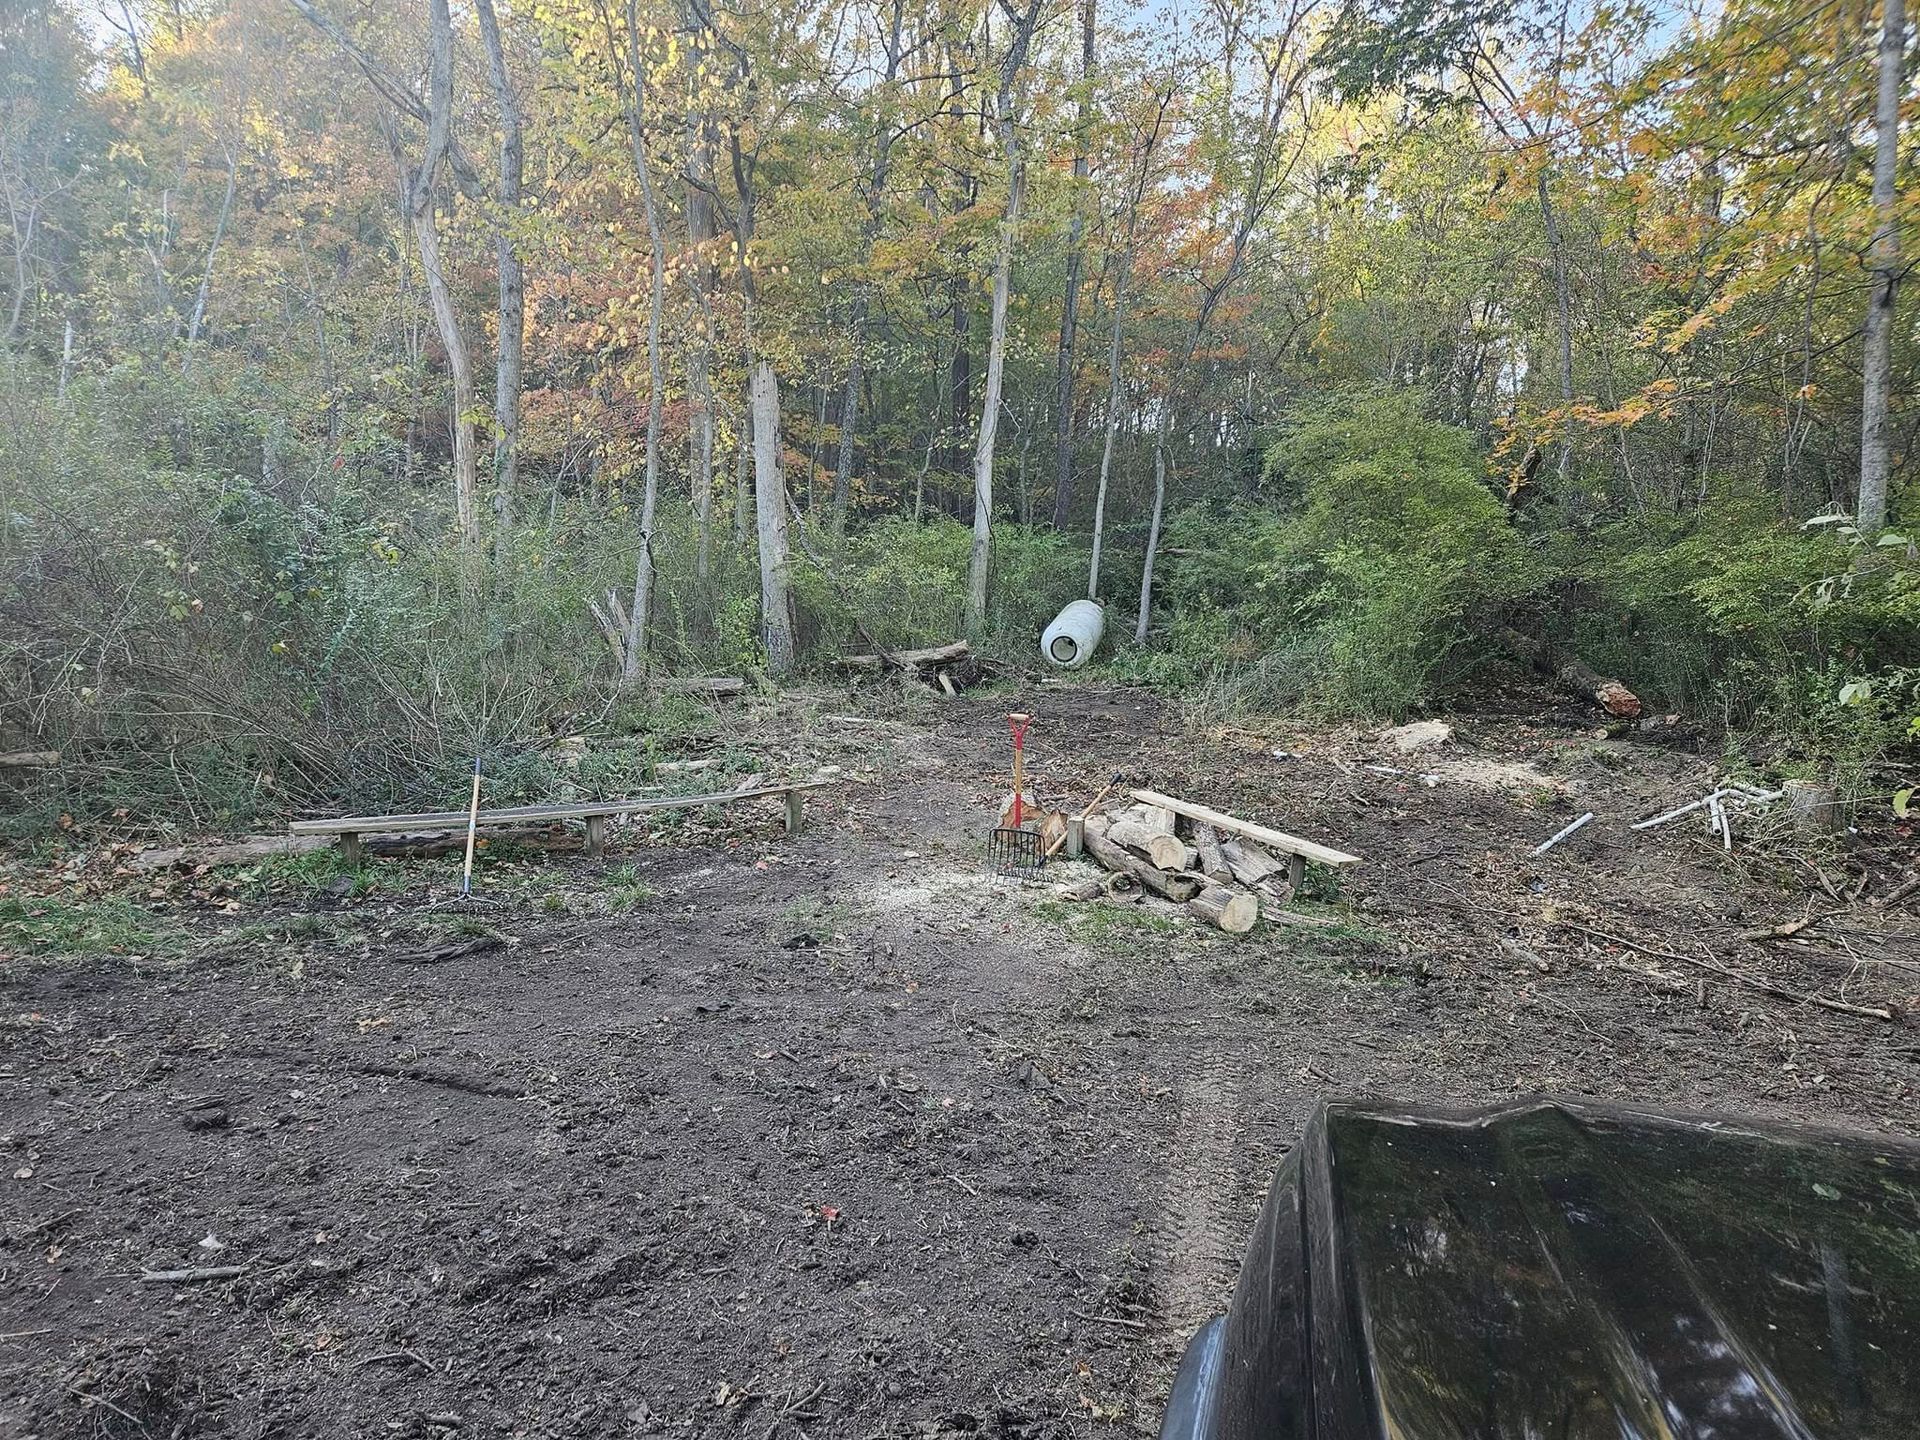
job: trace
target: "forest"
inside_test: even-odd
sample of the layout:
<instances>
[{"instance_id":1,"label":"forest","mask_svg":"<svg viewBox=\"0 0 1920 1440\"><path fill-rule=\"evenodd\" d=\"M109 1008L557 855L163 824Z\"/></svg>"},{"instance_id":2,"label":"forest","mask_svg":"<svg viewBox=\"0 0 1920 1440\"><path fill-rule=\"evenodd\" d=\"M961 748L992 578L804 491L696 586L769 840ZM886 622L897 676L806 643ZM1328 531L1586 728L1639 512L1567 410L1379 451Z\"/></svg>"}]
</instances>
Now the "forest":
<instances>
[{"instance_id":1,"label":"forest","mask_svg":"<svg viewBox=\"0 0 1920 1440\"><path fill-rule=\"evenodd\" d=\"M1920 736L1920 560L1909 537L1917 344L1901 288L1911 244L1914 94L1903 0L1734 0L1699 6L1559 0L738 0L11 0L0 23L0 752L60 753L8 823L20 834L103 819L209 827L315 808L445 803L482 753L500 799L543 794L542 747L580 730L644 737L686 703L673 677L724 674L775 687L857 652L955 639L1039 669L1038 632L1065 601L1091 595L1108 613L1096 674L1174 694L1202 715L1389 720L1473 702L1515 671L1515 650L1579 659L1726 745L1904 815Z\"/></svg>"}]
</instances>

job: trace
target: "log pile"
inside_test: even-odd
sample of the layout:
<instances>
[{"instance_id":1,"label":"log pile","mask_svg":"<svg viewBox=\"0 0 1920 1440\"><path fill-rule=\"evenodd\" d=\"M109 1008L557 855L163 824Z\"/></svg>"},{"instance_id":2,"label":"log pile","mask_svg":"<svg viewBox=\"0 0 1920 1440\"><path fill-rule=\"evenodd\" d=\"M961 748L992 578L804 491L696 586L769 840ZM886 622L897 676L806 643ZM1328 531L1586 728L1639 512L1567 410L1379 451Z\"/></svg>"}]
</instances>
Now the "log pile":
<instances>
[{"instance_id":1,"label":"log pile","mask_svg":"<svg viewBox=\"0 0 1920 1440\"><path fill-rule=\"evenodd\" d=\"M1359 858L1157 792L1135 790L1132 805L1114 815L1090 815L1085 822L1084 851L1091 859L1112 873L1109 879L1180 905L1196 919L1232 935L1247 934L1262 917L1272 924L1318 923L1286 909L1300 882L1306 859L1342 866ZM1081 887L1067 898L1084 899L1117 892L1110 886Z\"/></svg>"},{"instance_id":2,"label":"log pile","mask_svg":"<svg viewBox=\"0 0 1920 1440\"><path fill-rule=\"evenodd\" d=\"M879 675L891 673L899 676L904 685L921 684L951 696L985 678L987 665L966 640L920 649L886 651L846 656L835 662L840 669Z\"/></svg>"}]
</instances>

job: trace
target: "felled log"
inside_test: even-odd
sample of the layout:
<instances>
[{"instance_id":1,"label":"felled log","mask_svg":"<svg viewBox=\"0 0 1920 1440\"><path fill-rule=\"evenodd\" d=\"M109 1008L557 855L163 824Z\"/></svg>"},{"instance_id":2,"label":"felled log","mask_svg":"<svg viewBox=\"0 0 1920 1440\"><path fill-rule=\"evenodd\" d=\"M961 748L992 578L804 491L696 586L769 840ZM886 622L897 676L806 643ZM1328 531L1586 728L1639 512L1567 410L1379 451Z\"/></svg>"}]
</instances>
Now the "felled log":
<instances>
[{"instance_id":1,"label":"felled log","mask_svg":"<svg viewBox=\"0 0 1920 1440\"><path fill-rule=\"evenodd\" d=\"M1185 906L1189 912L1229 934L1240 935L1251 930L1259 917L1260 907L1254 896L1244 890L1209 884Z\"/></svg>"},{"instance_id":2,"label":"felled log","mask_svg":"<svg viewBox=\"0 0 1920 1440\"><path fill-rule=\"evenodd\" d=\"M47 768L59 765L61 758L61 752L56 750L27 751L0 753L0 768Z\"/></svg>"},{"instance_id":3,"label":"felled log","mask_svg":"<svg viewBox=\"0 0 1920 1440\"><path fill-rule=\"evenodd\" d=\"M940 646L841 657L836 663L840 668L878 672L889 669L909 671L959 662L971 658L972 652L969 642L961 640Z\"/></svg>"},{"instance_id":4,"label":"felled log","mask_svg":"<svg viewBox=\"0 0 1920 1440\"><path fill-rule=\"evenodd\" d=\"M1509 627L1500 630L1497 637L1504 647L1538 671L1553 678L1567 691L1597 704L1609 714L1630 719L1640 716L1643 707L1638 697L1619 680L1600 675L1578 658L1557 652L1546 641L1527 636Z\"/></svg>"},{"instance_id":5,"label":"felled log","mask_svg":"<svg viewBox=\"0 0 1920 1440\"><path fill-rule=\"evenodd\" d=\"M1168 900L1183 904L1193 898L1205 885L1204 877L1183 872L1166 872L1109 839L1104 826L1097 826L1089 819L1084 838L1086 853L1107 869L1125 874L1142 887Z\"/></svg>"},{"instance_id":6,"label":"felled log","mask_svg":"<svg viewBox=\"0 0 1920 1440\"><path fill-rule=\"evenodd\" d=\"M1185 870L1188 846L1171 833L1157 833L1134 821L1123 818L1113 822L1106 834L1111 842L1144 855L1156 868L1167 871Z\"/></svg>"},{"instance_id":7,"label":"felled log","mask_svg":"<svg viewBox=\"0 0 1920 1440\"><path fill-rule=\"evenodd\" d=\"M739 677L716 676L712 677L670 677L659 682L661 689L672 693L703 694L716 696L742 694L746 689L746 681Z\"/></svg>"}]
</instances>

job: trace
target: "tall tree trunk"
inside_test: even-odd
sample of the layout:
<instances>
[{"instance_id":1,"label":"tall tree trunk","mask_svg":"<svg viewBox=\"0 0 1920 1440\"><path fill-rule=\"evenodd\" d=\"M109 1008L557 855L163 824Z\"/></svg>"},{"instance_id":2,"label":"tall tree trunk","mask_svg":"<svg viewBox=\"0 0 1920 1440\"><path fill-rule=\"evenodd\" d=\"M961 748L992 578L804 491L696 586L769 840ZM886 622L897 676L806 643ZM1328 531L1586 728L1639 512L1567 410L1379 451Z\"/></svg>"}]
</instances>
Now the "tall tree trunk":
<instances>
[{"instance_id":1,"label":"tall tree trunk","mask_svg":"<svg viewBox=\"0 0 1920 1440\"><path fill-rule=\"evenodd\" d=\"M750 412L742 408L736 417L734 462L735 466L735 491L733 511L733 533L736 544L744 548L751 534L750 517L754 508L751 473L753 434Z\"/></svg>"},{"instance_id":2,"label":"tall tree trunk","mask_svg":"<svg viewBox=\"0 0 1920 1440\"><path fill-rule=\"evenodd\" d=\"M648 330L649 400L645 447L643 493L639 524L640 546L628 619L624 672L626 679L638 678L644 668L650 644L650 617L655 579L655 561L652 546L658 490L659 456L664 394L664 366L661 341L665 262L663 229L645 137L646 75L640 50L638 0L627 0L627 56L632 88L627 118L633 159L642 192L643 210L649 245L650 273Z\"/></svg>"},{"instance_id":3,"label":"tall tree trunk","mask_svg":"<svg viewBox=\"0 0 1920 1440\"><path fill-rule=\"evenodd\" d=\"M1067 525L1072 499L1074 418L1072 390L1079 298L1084 260L1084 211L1089 165L1091 97L1085 92L1090 84L1095 34L1095 0L1081 0L1081 95L1078 108L1074 176L1074 198L1068 227L1068 248L1061 324L1059 335L1055 391L1055 485L1053 521L1056 530Z\"/></svg>"},{"instance_id":4,"label":"tall tree trunk","mask_svg":"<svg viewBox=\"0 0 1920 1440\"><path fill-rule=\"evenodd\" d=\"M831 526L836 537L844 534L849 498L862 380L863 345L869 306L864 281L856 290L850 328L851 342L848 369L841 403L836 465L832 491Z\"/></svg>"},{"instance_id":5,"label":"tall tree trunk","mask_svg":"<svg viewBox=\"0 0 1920 1440\"><path fill-rule=\"evenodd\" d=\"M751 375L751 393L755 479L755 501L761 581L762 634L767 654L767 673L774 679L784 678L793 667L794 645L789 591L786 521L787 498L780 462L779 407L777 384L771 364L764 360L755 363Z\"/></svg>"},{"instance_id":6,"label":"tall tree trunk","mask_svg":"<svg viewBox=\"0 0 1920 1440\"><path fill-rule=\"evenodd\" d=\"M1896 293L1900 276L1900 249L1895 207L1900 105L1904 82L1906 26L1904 0L1883 0L1883 18L1879 52L1872 199L1877 219L1872 245L1872 287L1866 316L1863 367L1862 452L1856 525L1864 535L1876 535L1886 524L1890 465L1889 426L1892 339Z\"/></svg>"},{"instance_id":7,"label":"tall tree trunk","mask_svg":"<svg viewBox=\"0 0 1920 1440\"><path fill-rule=\"evenodd\" d=\"M1128 281L1133 261L1132 220L1130 216L1128 241L1116 275L1109 354L1108 392L1103 441L1094 512L1087 598L1097 601L1099 597L1100 568L1103 553L1105 516L1112 462L1121 413L1122 389L1122 339L1128 295Z\"/></svg>"},{"instance_id":8,"label":"tall tree trunk","mask_svg":"<svg viewBox=\"0 0 1920 1440\"><path fill-rule=\"evenodd\" d=\"M456 517L462 545L470 560L476 560L482 555L483 537L478 504L474 425L472 415L474 396L471 359L444 272L431 190L425 193L411 215L436 328L445 349L453 385L452 423Z\"/></svg>"},{"instance_id":9,"label":"tall tree trunk","mask_svg":"<svg viewBox=\"0 0 1920 1440\"><path fill-rule=\"evenodd\" d=\"M1537 189L1553 272L1556 297L1558 377L1563 409L1570 412L1573 402L1571 303L1569 279L1563 238L1552 198L1547 168L1544 162L1537 176ZM1571 460L1570 418L1563 418L1561 441L1556 462L1559 479L1563 487L1569 476Z\"/></svg>"},{"instance_id":10,"label":"tall tree trunk","mask_svg":"<svg viewBox=\"0 0 1920 1440\"><path fill-rule=\"evenodd\" d=\"M701 616L706 617L711 609L711 566L714 469L715 402L712 373L716 333L711 297L715 278L711 250L716 234L711 196L705 187L712 185L713 121L710 113L696 117L685 212L690 242L695 252L690 276L694 291L697 333L687 355L692 404L689 420L691 451L691 495L697 523L695 578Z\"/></svg>"},{"instance_id":11,"label":"tall tree trunk","mask_svg":"<svg viewBox=\"0 0 1920 1440\"><path fill-rule=\"evenodd\" d=\"M523 126L518 97L509 74L493 0L475 0L488 60L492 87L501 125L496 235L498 344L496 362L494 469L494 559L497 575L505 573L510 556L514 515L517 502L517 470L525 328L525 285L515 232L519 216L524 158Z\"/></svg>"},{"instance_id":12,"label":"tall tree trunk","mask_svg":"<svg viewBox=\"0 0 1920 1440\"><path fill-rule=\"evenodd\" d=\"M1154 488L1149 530L1144 560L1135 635L1136 644L1145 643L1149 629L1154 571L1166 492L1166 453L1167 409L1163 408L1156 430L1153 456Z\"/></svg>"},{"instance_id":13,"label":"tall tree trunk","mask_svg":"<svg viewBox=\"0 0 1920 1440\"><path fill-rule=\"evenodd\" d=\"M217 254L229 222L237 184L237 150L230 143L226 148L227 169L224 195L188 325L185 351L182 357L182 375L190 371L193 358L193 348L197 343L208 303Z\"/></svg>"},{"instance_id":14,"label":"tall tree trunk","mask_svg":"<svg viewBox=\"0 0 1920 1440\"><path fill-rule=\"evenodd\" d=\"M1013 31L1002 63L994 115L1008 169L1008 197L1001 224L993 283L988 358L974 464L974 511L964 628L975 638L985 632L992 518L994 450L1002 399L1012 256L1024 187L1024 165L1014 121L1014 94L1039 15L1042 0L1030 0L1025 13L1012 15Z\"/></svg>"}]
</instances>

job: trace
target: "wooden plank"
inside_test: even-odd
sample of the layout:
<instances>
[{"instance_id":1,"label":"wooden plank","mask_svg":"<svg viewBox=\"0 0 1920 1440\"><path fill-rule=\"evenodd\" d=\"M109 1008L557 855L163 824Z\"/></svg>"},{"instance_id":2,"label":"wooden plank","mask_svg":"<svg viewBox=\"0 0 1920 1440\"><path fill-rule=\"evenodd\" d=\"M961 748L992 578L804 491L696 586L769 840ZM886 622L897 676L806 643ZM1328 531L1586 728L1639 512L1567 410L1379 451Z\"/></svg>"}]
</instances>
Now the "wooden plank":
<instances>
[{"instance_id":1,"label":"wooden plank","mask_svg":"<svg viewBox=\"0 0 1920 1440\"><path fill-rule=\"evenodd\" d=\"M1218 830L1226 830L1304 859L1331 866L1340 866L1359 863L1360 857L1229 815L1195 803L1182 800L1150 790L1136 789L1130 793L1145 804L1163 807L1190 820L1208 823Z\"/></svg>"},{"instance_id":2,"label":"wooden plank","mask_svg":"<svg viewBox=\"0 0 1920 1440\"><path fill-rule=\"evenodd\" d=\"M827 786L838 782L826 780L764 785L713 794L553 805L537 805L481 810L477 823L485 827L534 821L579 819L662 810L694 808L752 798L776 796ZM289 822L290 834L383 833L406 830L430 831L465 826L468 812L443 811L401 815L351 816Z\"/></svg>"}]
</instances>

